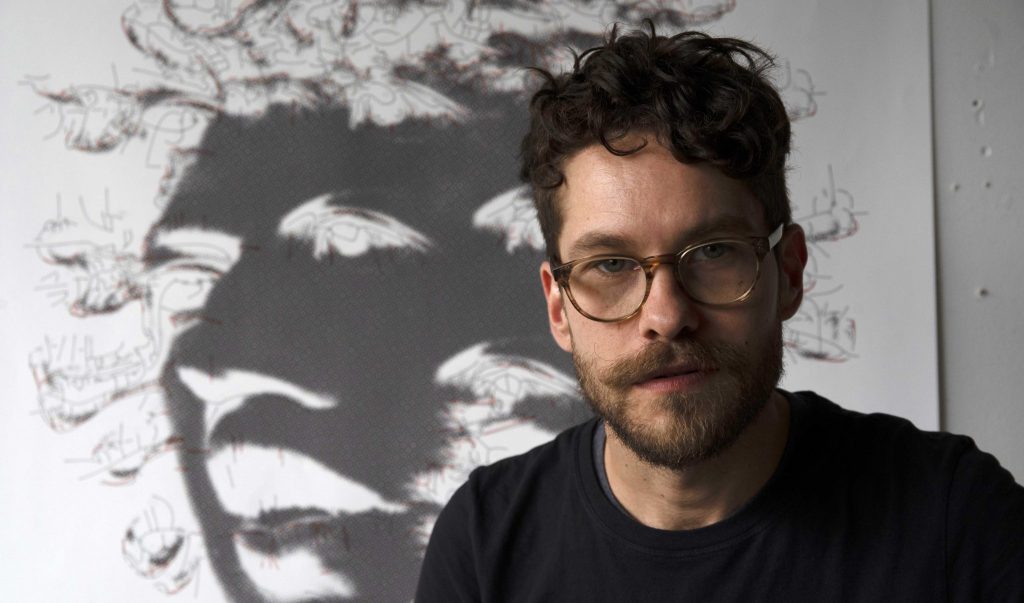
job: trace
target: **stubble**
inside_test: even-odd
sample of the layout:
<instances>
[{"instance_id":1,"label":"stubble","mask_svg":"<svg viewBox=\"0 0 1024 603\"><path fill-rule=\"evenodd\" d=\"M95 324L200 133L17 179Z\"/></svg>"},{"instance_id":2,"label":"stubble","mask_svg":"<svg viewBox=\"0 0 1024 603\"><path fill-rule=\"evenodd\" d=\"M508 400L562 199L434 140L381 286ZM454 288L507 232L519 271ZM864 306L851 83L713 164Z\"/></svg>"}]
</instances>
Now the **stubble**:
<instances>
[{"instance_id":1,"label":"stubble","mask_svg":"<svg viewBox=\"0 0 1024 603\"><path fill-rule=\"evenodd\" d=\"M652 343L635 355L617 361L600 375L593 361L573 351L573 360L583 393L596 414L605 421L618 438L645 463L672 469L681 469L714 457L733 444L764 407L782 375L782 334L780 323L758 348L747 350L724 344L706 344L693 339ZM653 398L640 399L634 388L637 381L665 367L683 362L690 363L709 373L706 384L697 392L667 394Z\"/></svg>"}]
</instances>

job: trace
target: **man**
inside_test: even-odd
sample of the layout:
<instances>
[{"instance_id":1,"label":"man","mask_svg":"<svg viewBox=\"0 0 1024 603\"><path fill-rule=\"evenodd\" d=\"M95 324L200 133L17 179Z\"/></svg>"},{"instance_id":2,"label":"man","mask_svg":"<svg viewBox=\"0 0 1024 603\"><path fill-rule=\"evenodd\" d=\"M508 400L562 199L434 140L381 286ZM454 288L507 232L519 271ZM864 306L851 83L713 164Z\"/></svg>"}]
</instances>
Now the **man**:
<instances>
[{"instance_id":1,"label":"man","mask_svg":"<svg viewBox=\"0 0 1024 603\"><path fill-rule=\"evenodd\" d=\"M437 519L421 572L418 601L1024 601L1024 488L967 437L922 432L898 417L852 413L810 392L790 393L775 389L782 370L781 322L795 314L802 298L802 275L807 256L803 231L791 223L784 174L791 133L782 103L764 76L771 58L746 42L687 32L667 39L652 30L620 36L582 54L571 73L547 79L531 103L531 128L522 145L523 176L532 185L549 256L540 271L551 332L559 346L572 353L580 384L597 417L563 433L553 442L474 472Z\"/></svg>"}]
</instances>

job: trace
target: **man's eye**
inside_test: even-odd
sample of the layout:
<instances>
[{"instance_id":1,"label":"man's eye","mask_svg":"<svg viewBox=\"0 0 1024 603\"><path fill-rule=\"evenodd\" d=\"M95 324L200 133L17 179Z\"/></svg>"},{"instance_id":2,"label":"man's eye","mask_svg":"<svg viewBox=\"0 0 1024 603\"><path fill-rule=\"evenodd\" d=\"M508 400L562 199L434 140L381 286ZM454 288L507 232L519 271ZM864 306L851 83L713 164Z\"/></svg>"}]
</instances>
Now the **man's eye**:
<instances>
[{"instance_id":1,"label":"man's eye","mask_svg":"<svg viewBox=\"0 0 1024 603\"><path fill-rule=\"evenodd\" d=\"M720 243L711 243L700 247L695 250L694 258L699 261L716 260L725 258L731 255L735 250L735 245L731 243Z\"/></svg>"},{"instance_id":2,"label":"man's eye","mask_svg":"<svg viewBox=\"0 0 1024 603\"><path fill-rule=\"evenodd\" d=\"M605 275L615 275L630 271L637 263L627 258L605 258L592 261L584 265L587 272L595 271L600 274Z\"/></svg>"}]
</instances>

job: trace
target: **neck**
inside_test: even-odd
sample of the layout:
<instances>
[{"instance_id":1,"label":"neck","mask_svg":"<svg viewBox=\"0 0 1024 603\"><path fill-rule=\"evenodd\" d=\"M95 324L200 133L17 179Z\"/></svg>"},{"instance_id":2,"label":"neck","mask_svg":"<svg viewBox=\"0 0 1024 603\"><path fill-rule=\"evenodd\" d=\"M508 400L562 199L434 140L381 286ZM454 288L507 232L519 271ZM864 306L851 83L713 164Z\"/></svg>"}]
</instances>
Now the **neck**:
<instances>
[{"instance_id":1,"label":"neck","mask_svg":"<svg viewBox=\"0 0 1024 603\"><path fill-rule=\"evenodd\" d=\"M759 414L731 446L715 457L682 469L672 469L651 465L639 459L606 424L607 437L604 457L609 483L615 496L625 509L639 522L650 527L666 530L686 530L707 526L728 518L755 496L772 476L780 461L788 437L790 407L784 396L775 390Z\"/></svg>"}]
</instances>

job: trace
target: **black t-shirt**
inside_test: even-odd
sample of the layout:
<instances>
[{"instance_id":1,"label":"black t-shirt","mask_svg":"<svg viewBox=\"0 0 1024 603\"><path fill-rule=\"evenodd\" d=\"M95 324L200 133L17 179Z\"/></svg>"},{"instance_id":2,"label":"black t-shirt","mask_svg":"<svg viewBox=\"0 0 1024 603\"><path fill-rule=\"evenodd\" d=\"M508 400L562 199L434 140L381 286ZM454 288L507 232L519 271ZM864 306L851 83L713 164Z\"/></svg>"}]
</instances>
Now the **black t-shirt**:
<instances>
[{"instance_id":1,"label":"black t-shirt","mask_svg":"<svg viewBox=\"0 0 1024 603\"><path fill-rule=\"evenodd\" d=\"M736 514L714 525L687 531L664 531L643 526L616 508L604 493L597 477L592 447L595 419L561 433L555 440L524 454L475 470L438 517L423 564L417 596L418 603L469 601L700 601L979 601L1024 602L1024 490L991 455L978 451L969 437L920 431L905 419L879 414L866 415L846 410L810 392L787 394L792 409L789 441L777 470L765 487Z\"/></svg>"}]
</instances>

